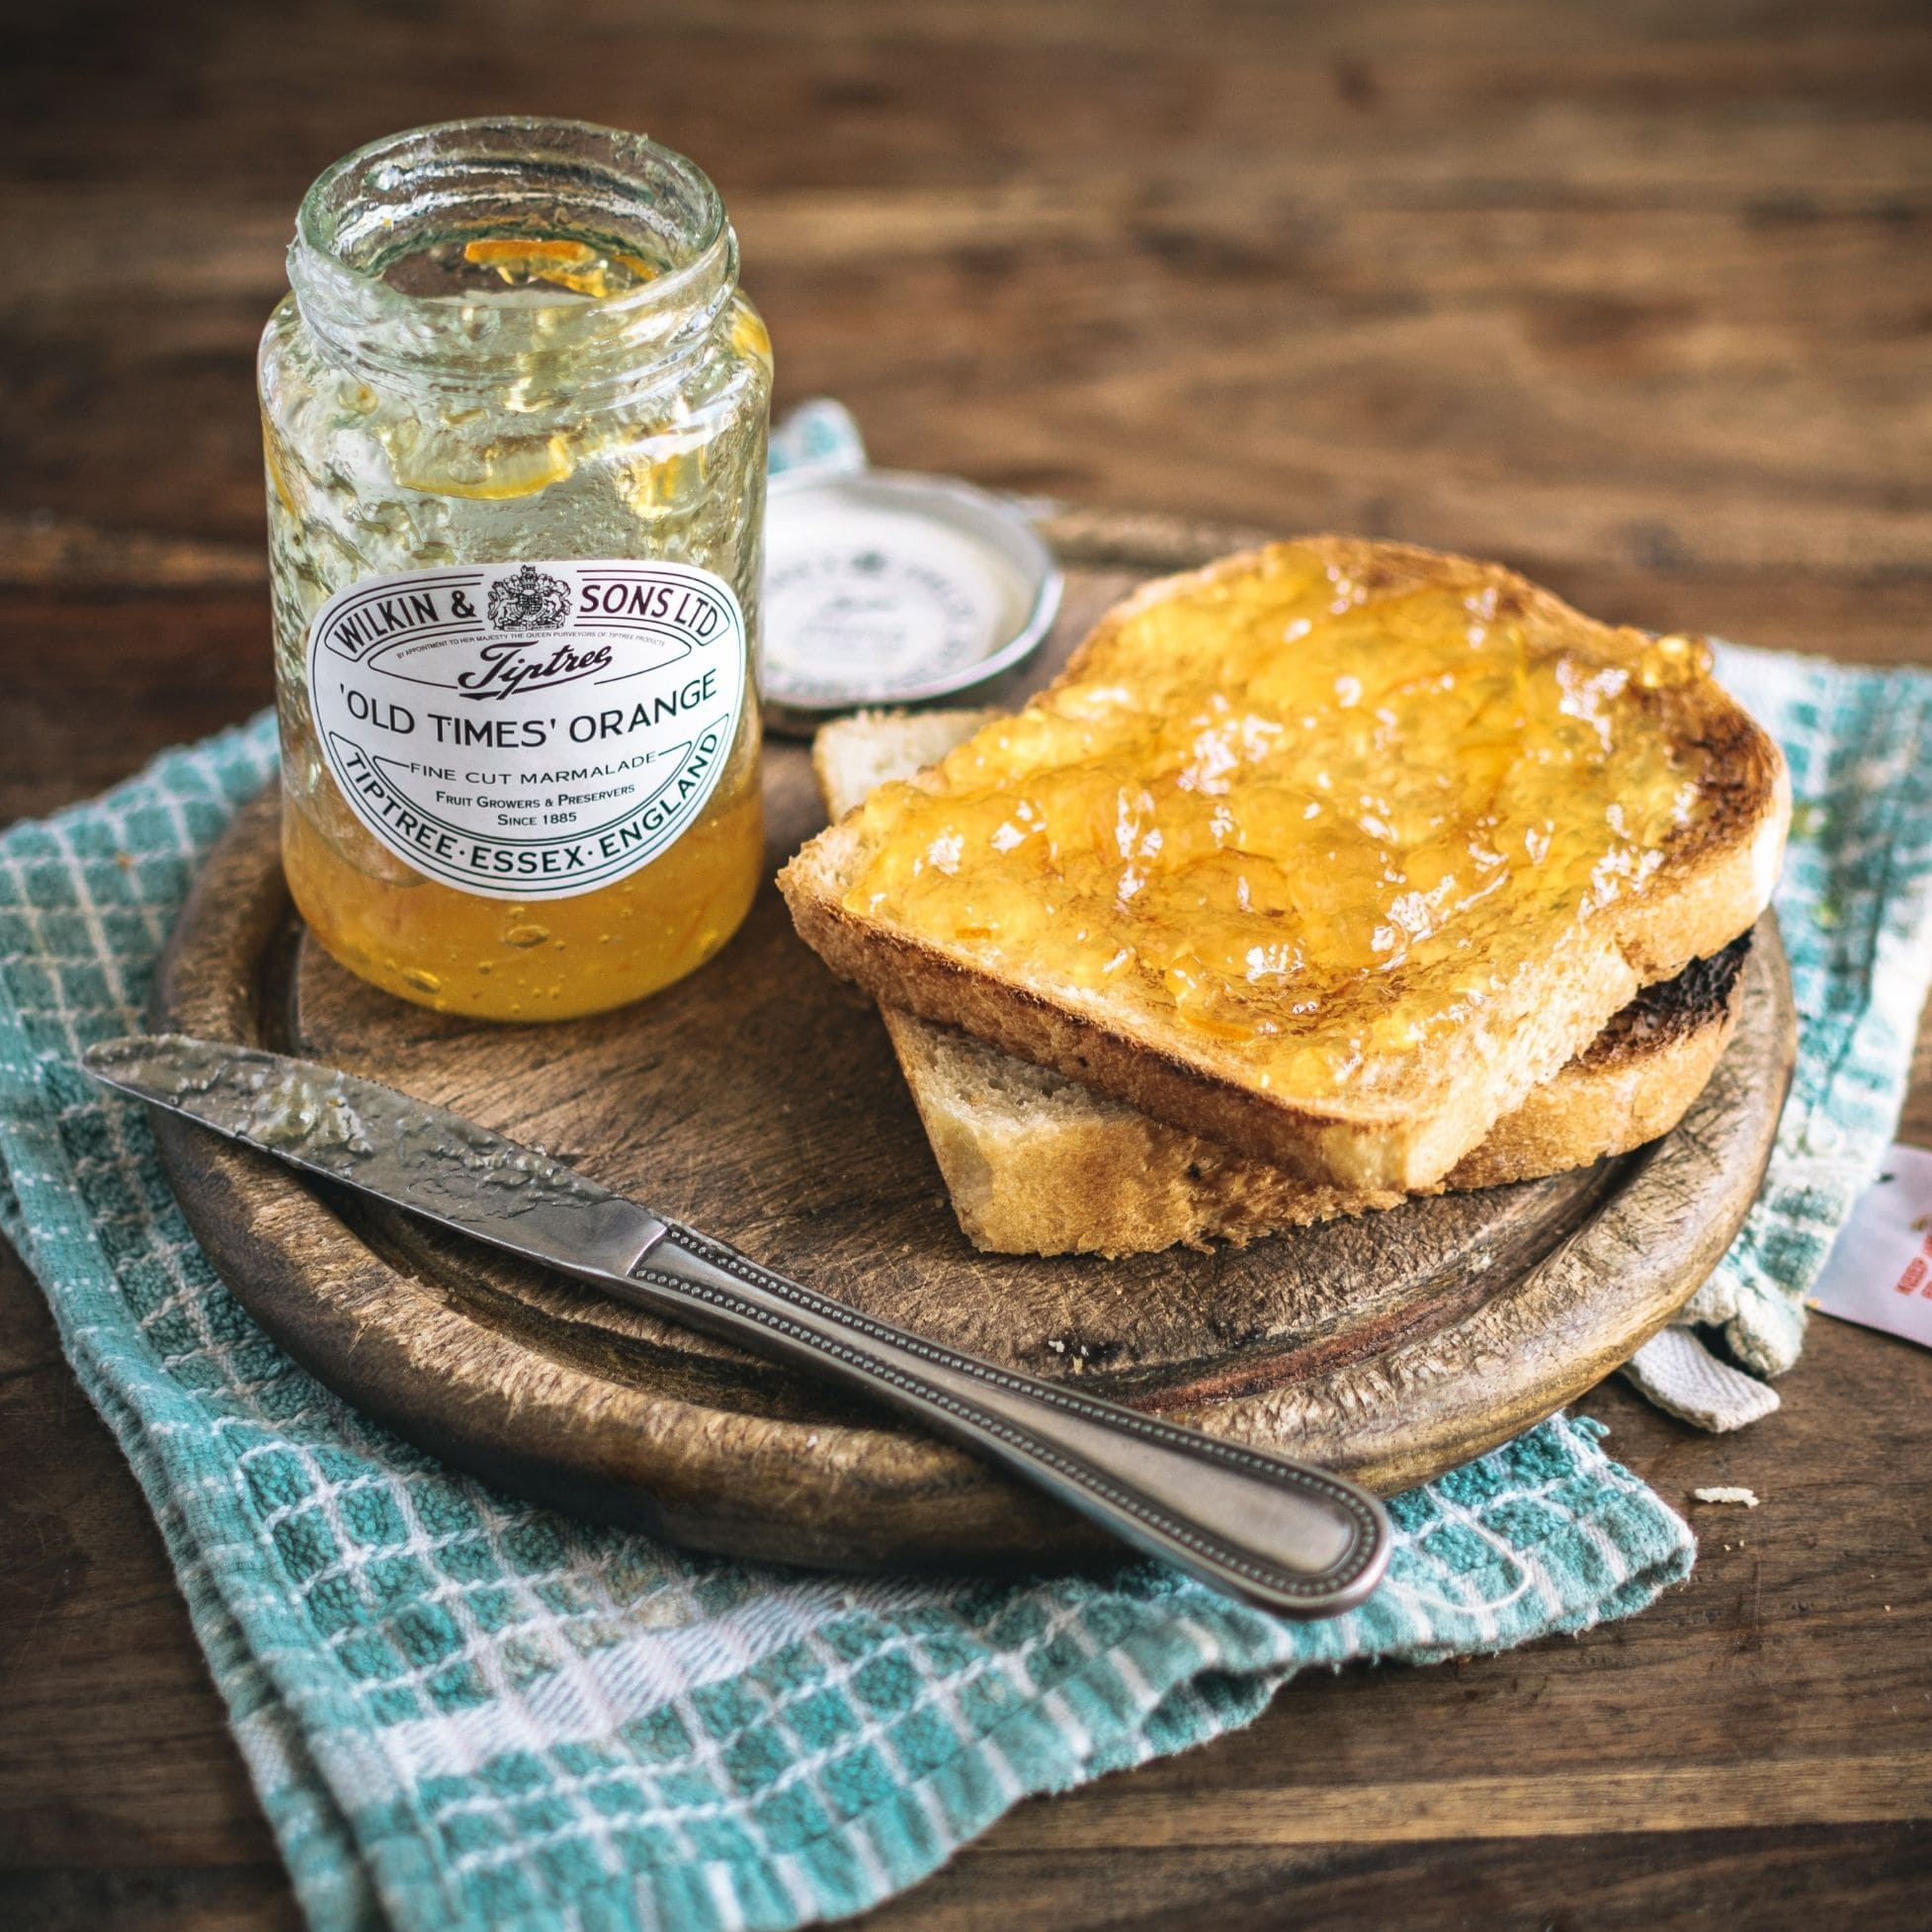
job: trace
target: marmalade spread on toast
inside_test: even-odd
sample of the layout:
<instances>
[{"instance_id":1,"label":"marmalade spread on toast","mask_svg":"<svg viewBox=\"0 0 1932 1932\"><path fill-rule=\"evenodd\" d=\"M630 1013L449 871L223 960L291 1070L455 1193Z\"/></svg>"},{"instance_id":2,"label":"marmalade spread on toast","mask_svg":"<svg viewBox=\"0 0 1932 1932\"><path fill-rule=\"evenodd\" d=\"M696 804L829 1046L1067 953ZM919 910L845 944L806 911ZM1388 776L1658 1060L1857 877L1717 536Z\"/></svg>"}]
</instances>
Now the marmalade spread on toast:
<instances>
[{"instance_id":1,"label":"marmalade spread on toast","mask_svg":"<svg viewBox=\"0 0 1932 1932\"><path fill-rule=\"evenodd\" d=\"M1567 630L1534 620L1518 582L1500 570L1461 580L1355 581L1320 551L1283 545L1243 571L1191 582L1126 615L1061 681L1014 717L990 722L919 782L881 786L861 809L866 859L842 902L1014 982L1055 992L1155 1037L1172 1026L1221 1043L1260 1088L1317 1093L1377 1077L1472 1011L1570 929L1651 878L1700 796L1696 747L1673 741L1658 696L1709 671L1701 640Z\"/></svg>"}]
</instances>

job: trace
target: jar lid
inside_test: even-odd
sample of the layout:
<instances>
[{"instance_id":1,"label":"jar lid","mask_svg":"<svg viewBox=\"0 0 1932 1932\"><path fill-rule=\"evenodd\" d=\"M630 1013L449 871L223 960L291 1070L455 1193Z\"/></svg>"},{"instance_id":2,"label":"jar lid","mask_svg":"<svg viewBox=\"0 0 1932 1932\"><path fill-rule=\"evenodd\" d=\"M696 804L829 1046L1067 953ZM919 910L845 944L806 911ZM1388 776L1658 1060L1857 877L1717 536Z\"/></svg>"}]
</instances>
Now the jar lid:
<instances>
[{"instance_id":1,"label":"jar lid","mask_svg":"<svg viewBox=\"0 0 1932 1932\"><path fill-rule=\"evenodd\" d=\"M913 704L965 693L1024 660L1048 633L1058 608L1063 580L1047 545L1018 506L969 484L942 477L870 469L841 475L814 471L773 477L769 487L763 595L761 687L767 723L776 731L806 735L831 716L863 707Z\"/></svg>"}]
</instances>

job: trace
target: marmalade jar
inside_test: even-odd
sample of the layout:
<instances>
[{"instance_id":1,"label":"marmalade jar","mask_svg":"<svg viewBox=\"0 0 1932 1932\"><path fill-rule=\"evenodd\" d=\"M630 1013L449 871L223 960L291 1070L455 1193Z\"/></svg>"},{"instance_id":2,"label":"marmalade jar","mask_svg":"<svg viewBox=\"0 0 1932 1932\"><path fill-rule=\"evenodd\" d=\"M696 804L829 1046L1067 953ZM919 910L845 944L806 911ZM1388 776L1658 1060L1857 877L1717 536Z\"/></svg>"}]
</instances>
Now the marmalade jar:
<instances>
[{"instance_id":1,"label":"marmalade jar","mask_svg":"<svg viewBox=\"0 0 1932 1932\"><path fill-rule=\"evenodd\" d=\"M738 246L715 188L692 162L638 135L558 120L495 119L451 123L378 140L330 167L304 197L289 258L292 291L269 319L260 354L282 762L284 865L307 927L337 961L387 991L443 1011L515 1021L563 1018L625 1004L679 978L723 946L747 912L763 863L755 656L772 361L765 326L737 286Z\"/></svg>"}]
</instances>

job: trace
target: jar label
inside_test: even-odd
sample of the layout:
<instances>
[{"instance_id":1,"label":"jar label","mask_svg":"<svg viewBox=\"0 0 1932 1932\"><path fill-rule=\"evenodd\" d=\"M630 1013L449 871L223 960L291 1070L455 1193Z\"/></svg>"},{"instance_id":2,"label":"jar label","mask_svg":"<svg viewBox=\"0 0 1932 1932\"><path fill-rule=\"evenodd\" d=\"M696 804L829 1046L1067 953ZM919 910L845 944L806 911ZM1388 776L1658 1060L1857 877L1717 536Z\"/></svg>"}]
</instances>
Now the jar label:
<instances>
[{"instance_id":1,"label":"jar label","mask_svg":"<svg viewBox=\"0 0 1932 1932\"><path fill-rule=\"evenodd\" d=\"M330 772L360 821L394 855L430 877L481 896L510 900L569 897L615 882L661 855L699 816L725 767L746 703L745 618L729 585L697 565L655 560L576 560L426 569L368 579L328 600L310 626L306 661L308 699Z\"/></svg>"}]
</instances>

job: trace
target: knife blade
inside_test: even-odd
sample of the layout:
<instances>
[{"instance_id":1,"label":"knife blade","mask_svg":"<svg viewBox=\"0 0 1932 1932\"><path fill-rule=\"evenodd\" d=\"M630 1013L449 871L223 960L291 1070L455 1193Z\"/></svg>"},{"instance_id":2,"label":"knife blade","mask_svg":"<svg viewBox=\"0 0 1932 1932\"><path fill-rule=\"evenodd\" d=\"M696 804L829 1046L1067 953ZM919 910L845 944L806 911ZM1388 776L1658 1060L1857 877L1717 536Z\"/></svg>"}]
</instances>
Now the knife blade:
<instances>
[{"instance_id":1,"label":"knife blade","mask_svg":"<svg viewBox=\"0 0 1932 1932\"><path fill-rule=\"evenodd\" d=\"M338 1069L274 1052L175 1036L134 1036L90 1048L83 1063L102 1082L287 1162L595 1286L607 1294L862 1390L1053 1495L1129 1543L1256 1607L1300 1618L1336 1615L1364 1601L1384 1572L1389 1552L1388 1520L1377 1499L1346 1478L1036 1379L897 1329L791 1280L731 1247L582 1176L561 1162L462 1116Z\"/></svg>"},{"instance_id":2,"label":"knife blade","mask_svg":"<svg viewBox=\"0 0 1932 1932\"><path fill-rule=\"evenodd\" d=\"M310 1172L405 1208L475 1238L560 1269L626 1276L666 1231L666 1223L643 1207L577 1174L558 1160L459 1115L341 1071L279 1053L172 1036L131 1036L88 1049L82 1063L99 1080Z\"/></svg>"}]
</instances>

